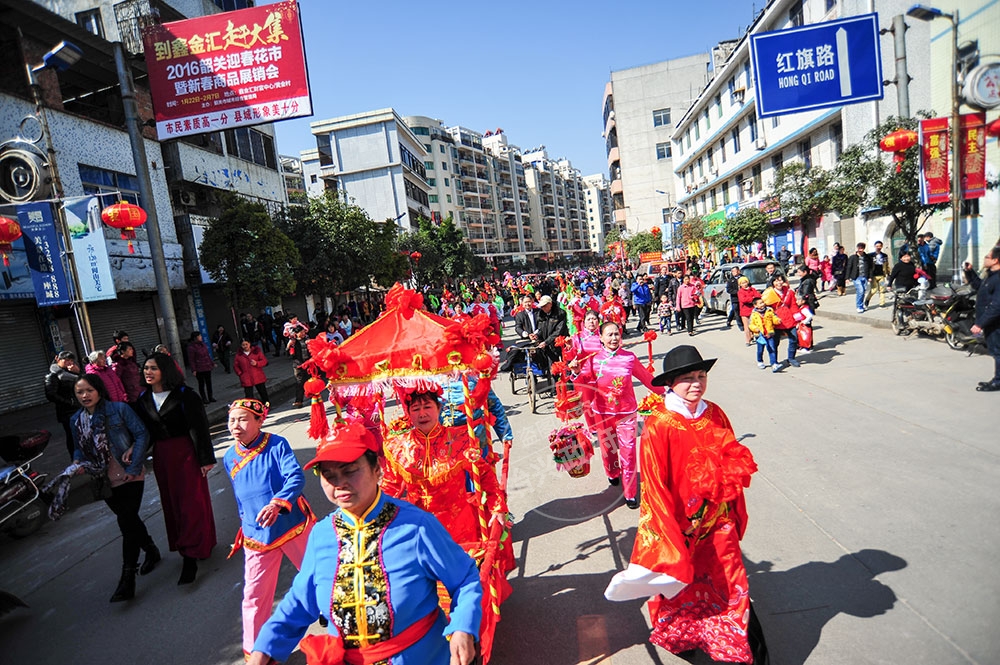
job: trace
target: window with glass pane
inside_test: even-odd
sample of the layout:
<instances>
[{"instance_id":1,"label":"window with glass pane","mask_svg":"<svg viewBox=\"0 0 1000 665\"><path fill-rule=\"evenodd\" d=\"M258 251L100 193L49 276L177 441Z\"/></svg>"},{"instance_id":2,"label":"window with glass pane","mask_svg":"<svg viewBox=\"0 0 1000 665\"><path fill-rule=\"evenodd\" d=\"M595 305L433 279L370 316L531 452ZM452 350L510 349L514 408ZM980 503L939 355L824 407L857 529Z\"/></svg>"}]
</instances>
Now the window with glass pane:
<instances>
[{"instance_id":1,"label":"window with glass pane","mask_svg":"<svg viewBox=\"0 0 1000 665\"><path fill-rule=\"evenodd\" d=\"M101 13L99 8L89 10L75 13L76 23L92 34L102 38L104 37L104 31Z\"/></svg>"},{"instance_id":2,"label":"window with glass pane","mask_svg":"<svg viewBox=\"0 0 1000 665\"><path fill-rule=\"evenodd\" d=\"M798 143L798 148L799 154L808 170L812 165L811 152L811 139L808 138Z\"/></svg>"},{"instance_id":3,"label":"window with glass pane","mask_svg":"<svg viewBox=\"0 0 1000 665\"><path fill-rule=\"evenodd\" d=\"M762 168L760 164L755 164L757 165L752 166L751 172L753 183L755 193L759 192L762 188Z\"/></svg>"},{"instance_id":4,"label":"window with glass pane","mask_svg":"<svg viewBox=\"0 0 1000 665\"><path fill-rule=\"evenodd\" d=\"M740 134L738 128L734 128L731 133L733 144L734 155L738 153L741 149L740 144Z\"/></svg>"},{"instance_id":5,"label":"window with glass pane","mask_svg":"<svg viewBox=\"0 0 1000 665\"><path fill-rule=\"evenodd\" d=\"M666 125L669 125L671 121L671 113L669 108L659 109L652 111L654 127Z\"/></svg>"},{"instance_id":6,"label":"window with glass pane","mask_svg":"<svg viewBox=\"0 0 1000 665\"><path fill-rule=\"evenodd\" d=\"M658 160L671 158L671 143L657 143L656 146L656 156Z\"/></svg>"},{"instance_id":7,"label":"window with glass pane","mask_svg":"<svg viewBox=\"0 0 1000 665\"><path fill-rule=\"evenodd\" d=\"M333 154L331 142L331 138L329 134L321 134L316 136L317 145L319 160L321 166L328 166L333 165Z\"/></svg>"},{"instance_id":8,"label":"window with glass pane","mask_svg":"<svg viewBox=\"0 0 1000 665\"><path fill-rule=\"evenodd\" d=\"M750 131L750 141L756 141L758 137L757 119L755 113L751 113L748 119L748 124Z\"/></svg>"},{"instance_id":9,"label":"window with glass pane","mask_svg":"<svg viewBox=\"0 0 1000 665\"><path fill-rule=\"evenodd\" d=\"M435 162L431 161L425 161L424 164L426 170L434 170L435 168Z\"/></svg>"}]
</instances>

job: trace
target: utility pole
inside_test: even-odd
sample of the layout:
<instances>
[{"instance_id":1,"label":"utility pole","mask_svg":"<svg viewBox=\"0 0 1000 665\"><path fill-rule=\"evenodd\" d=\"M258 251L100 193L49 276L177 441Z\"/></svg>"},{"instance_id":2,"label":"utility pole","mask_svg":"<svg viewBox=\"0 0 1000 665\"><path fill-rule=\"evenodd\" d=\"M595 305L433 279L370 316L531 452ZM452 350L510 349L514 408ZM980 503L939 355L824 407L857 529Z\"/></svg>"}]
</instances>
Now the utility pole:
<instances>
[{"instance_id":1,"label":"utility pole","mask_svg":"<svg viewBox=\"0 0 1000 665\"><path fill-rule=\"evenodd\" d=\"M139 188L140 197L147 206L147 226L151 258L160 305L161 314L168 347L172 353L178 354L182 351L161 237L143 137L141 132L140 121L132 76L126 64L124 49L121 42L113 42L115 62L120 85L127 129L131 145Z\"/></svg>"},{"instance_id":2,"label":"utility pole","mask_svg":"<svg viewBox=\"0 0 1000 665\"><path fill-rule=\"evenodd\" d=\"M910 117L908 86L910 79L907 69L906 46L905 33L907 29L904 15L900 14L893 17L892 30L894 41L895 65L898 115L905 118Z\"/></svg>"}]
</instances>

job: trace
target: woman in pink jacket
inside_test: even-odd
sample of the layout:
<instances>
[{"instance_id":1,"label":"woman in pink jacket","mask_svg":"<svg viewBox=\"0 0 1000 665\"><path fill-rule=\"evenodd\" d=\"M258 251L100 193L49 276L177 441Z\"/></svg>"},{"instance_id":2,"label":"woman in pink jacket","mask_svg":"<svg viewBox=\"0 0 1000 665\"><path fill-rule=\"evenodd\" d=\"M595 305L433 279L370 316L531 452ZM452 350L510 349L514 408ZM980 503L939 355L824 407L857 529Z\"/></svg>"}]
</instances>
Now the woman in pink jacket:
<instances>
[{"instance_id":1,"label":"woman in pink jacket","mask_svg":"<svg viewBox=\"0 0 1000 665\"><path fill-rule=\"evenodd\" d=\"M592 389L594 396L592 407L606 473L612 486L622 483L626 504L631 510L639 507L636 459L636 430L638 406L633 385L633 378L637 379L653 392L664 395L664 388L652 386L652 376L635 354L621 348L621 331L617 324L608 321L601 326L602 348L593 356L570 363L570 369L578 375L576 380Z\"/></svg>"},{"instance_id":2,"label":"woman in pink jacket","mask_svg":"<svg viewBox=\"0 0 1000 665\"><path fill-rule=\"evenodd\" d=\"M584 360L589 356L597 353L603 348L600 333L600 319L597 312L588 309L584 317L581 330L572 336L571 341L575 356ZM595 392L591 386L584 384L579 384L575 386L580 392L584 420L588 431L592 439L597 430L597 420L592 409Z\"/></svg>"},{"instance_id":3,"label":"woman in pink jacket","mask_svg":"<svg viewBox=\"0 0 1000 665\"><path fill-rule=\"evenodd\" d=\"M89 363L85 366L85 372L89 374L100 376L109 393L110 401L117 402L128 402L128 396L122 382L107 361L107 357L104 351L95 350L91 352L88 356Z\"/></svg>"},{"instance_id":4,"label":"woman in pink jacket","mask_svg":"<svg viewBox=\"0 0 1000 665\"><path fill-rule=\"evenodd\" d=\"M251 344L247 339L241 340L240 349L233 359L233 368L240 380L241 385L244 389L245 398L249 399L253 397L254 388L256 388L262 402L266 404L269 402L265 383L267 378L263 370L268 363L267 359L260 347Z\"/></svg>"},{"instance_id":5,"label":"woman in pink jacket","mask_svg":"<svg viewBox=\"0 0 1000 665\"><path fill-rule=\"evenodd\" d=\"M689 335L694 335L694 322L699 310L700 306L701 291L697 284L693 283L690 275L685 273L681 286L678 288L676 306L683 314L687 329Z\"/></svg>"}]
</instances>

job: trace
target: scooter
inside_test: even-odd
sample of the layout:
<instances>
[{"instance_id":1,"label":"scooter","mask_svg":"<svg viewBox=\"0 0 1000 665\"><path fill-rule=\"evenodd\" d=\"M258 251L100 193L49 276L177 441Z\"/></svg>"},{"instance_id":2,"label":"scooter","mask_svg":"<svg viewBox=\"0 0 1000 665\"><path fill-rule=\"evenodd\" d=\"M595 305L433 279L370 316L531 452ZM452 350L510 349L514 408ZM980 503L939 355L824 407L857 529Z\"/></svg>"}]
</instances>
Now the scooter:
<instances>
[{"instance_id":1,"label":"scooter","mask_svg":"<svg viewBox=\"0 0 1000 665\"><path fill-rule=\"evenodd\" d=\"M40 458L50 439L50 432L40 430L21 436L14 435L0 437L0 455L6 464L0 465L0 530L15 538L23 538L37 530L47 520L47 509L40 489L47 475L38 473L31 469L31 464Z\"/></svg>"},{"instance_id":2,"label":"scooter","mask_svg":"<svg viewBox=\"0 0 1000 665\"><path fill-rule=\"evenodd\" d=\"M964 285L957 290L947 286L940 286L929 290L917 288L906 291L901 289L897 290L891 317L892 328L897 335L907 335L917 332L937 336L946 335L946 326L949 316L956 316L967 309L972 289Z\"/></svg>"},{"instance_id":3,"label":"scooter","mask_svg":"<svg viewBox=\"0 0 1000 665\"><path fill-rule=\"evenodd\" d=\"M951 349L966 350L971 354L977 346L983 343L983 336L974 335L971 330L975 320L975 294L971 292L961 295L956 303L944 315L945 322L944 329L946 341Z\"/></svg>"}]
</instances>

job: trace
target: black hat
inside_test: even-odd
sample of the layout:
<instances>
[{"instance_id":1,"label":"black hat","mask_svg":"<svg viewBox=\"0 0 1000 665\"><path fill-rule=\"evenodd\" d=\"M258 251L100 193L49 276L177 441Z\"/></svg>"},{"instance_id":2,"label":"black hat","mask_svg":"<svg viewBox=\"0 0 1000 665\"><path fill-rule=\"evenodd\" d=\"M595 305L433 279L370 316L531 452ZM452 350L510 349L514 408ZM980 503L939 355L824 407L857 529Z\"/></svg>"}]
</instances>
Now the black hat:
<instances>
[{"instance_id":1,"label":"black hat","mask_svg":"<svg viewBox=\"0 0 1000 665\"><path fill-rule=\"evenodd\" d=\"M664 386L668 384L676 377L685 373L698 370L709 371L718 359L703 359L696 347L689 345L680 345L670 350L663 359L663 372L652 379L653 386Z\"/></svg>"}]
</instances>

